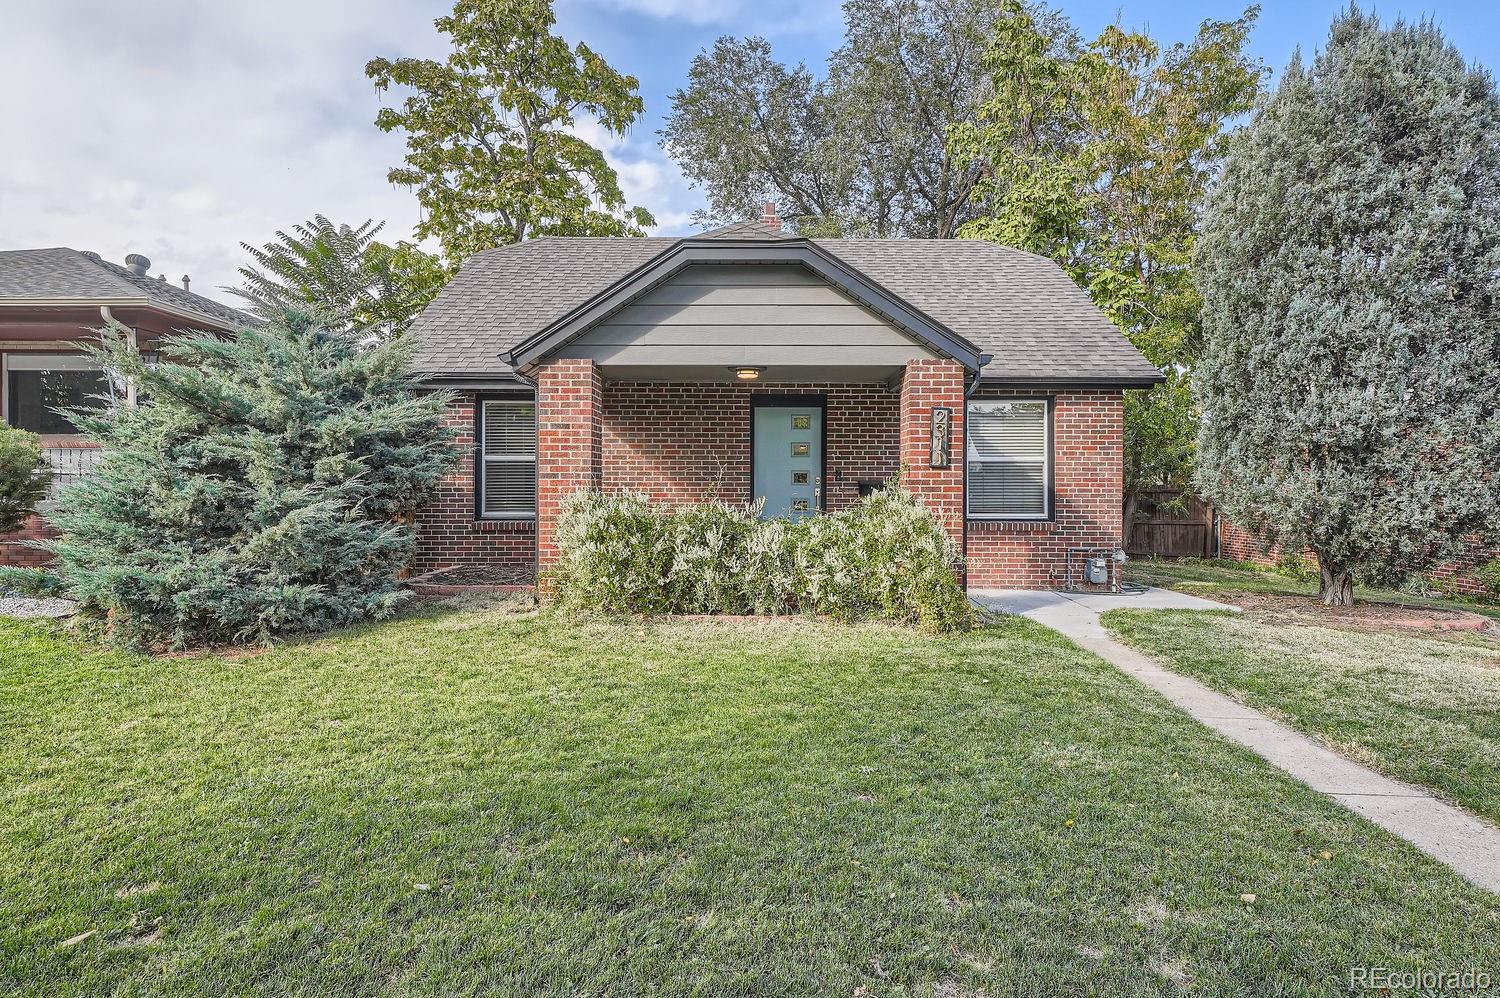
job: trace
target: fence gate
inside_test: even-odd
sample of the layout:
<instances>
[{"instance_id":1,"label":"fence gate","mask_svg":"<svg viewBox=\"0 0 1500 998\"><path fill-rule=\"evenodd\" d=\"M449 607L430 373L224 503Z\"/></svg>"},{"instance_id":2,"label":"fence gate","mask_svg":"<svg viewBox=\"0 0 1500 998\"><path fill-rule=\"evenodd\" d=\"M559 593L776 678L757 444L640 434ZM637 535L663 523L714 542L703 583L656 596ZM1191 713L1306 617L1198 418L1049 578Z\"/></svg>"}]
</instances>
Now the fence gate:
<instances>
[{"instance_id":1,"label":"fence gate","mask_svg":"<svg viewBox=\"0 0 1500 998\"><path fill-rule=\"evenodd\" d=\"M1140 492L1135 516L1126 550L1132 556L1179 557L1212 557L1212 535L1213 507L1194 494L1168 489L1153 489Z\"/></svg>"}]
</instances>

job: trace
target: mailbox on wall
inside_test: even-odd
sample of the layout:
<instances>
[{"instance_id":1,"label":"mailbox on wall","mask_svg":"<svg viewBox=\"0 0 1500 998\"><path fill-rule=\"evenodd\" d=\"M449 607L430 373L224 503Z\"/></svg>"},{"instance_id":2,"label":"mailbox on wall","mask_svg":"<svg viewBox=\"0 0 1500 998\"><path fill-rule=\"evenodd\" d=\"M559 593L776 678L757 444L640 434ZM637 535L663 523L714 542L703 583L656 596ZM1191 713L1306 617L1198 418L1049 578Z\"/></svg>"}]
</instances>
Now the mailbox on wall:
<instances>
[{"instance_id":1,"label":"mailbox on wall","mask_svg":"<svg viewBox=\"0 0 1500 998\"><path fill-rule=\"evenodd\" d=\"M930 443L929 466L933 468L946 468L951 465L952 423L952 409L947 407L935 407L931 409L930 428Z\"/></svg>"}]
</instances>

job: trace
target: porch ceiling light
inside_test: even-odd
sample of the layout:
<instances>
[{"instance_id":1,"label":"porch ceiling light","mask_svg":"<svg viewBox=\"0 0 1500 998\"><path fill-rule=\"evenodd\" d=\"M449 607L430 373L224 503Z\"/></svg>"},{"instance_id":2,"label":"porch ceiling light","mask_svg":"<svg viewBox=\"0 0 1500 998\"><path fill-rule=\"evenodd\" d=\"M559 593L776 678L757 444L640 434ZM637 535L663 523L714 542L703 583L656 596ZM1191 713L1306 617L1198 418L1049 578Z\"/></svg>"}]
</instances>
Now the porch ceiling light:
<instances>
[{"instance_id":1,"label":"porch ceiling light","mask_svg":"<svg viewBox=\"0 0 1500 998\"><path fill-rule=\"evenodd\" d=\"M757 367L736 367L731 369L737 379L744 381L753 381L759 379L765 368Z\"/></svg>"}]
</instances>

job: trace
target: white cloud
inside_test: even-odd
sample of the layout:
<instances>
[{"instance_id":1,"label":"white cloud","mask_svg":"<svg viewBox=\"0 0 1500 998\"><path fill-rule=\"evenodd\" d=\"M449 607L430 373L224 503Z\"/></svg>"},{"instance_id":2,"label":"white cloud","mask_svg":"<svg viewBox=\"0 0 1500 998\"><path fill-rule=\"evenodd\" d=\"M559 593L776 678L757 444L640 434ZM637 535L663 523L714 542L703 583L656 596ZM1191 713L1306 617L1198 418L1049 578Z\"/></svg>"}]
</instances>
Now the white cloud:
<instances>
[{"instance_id":1,"label":"white cloud","mask_svg":"<svg viewBox=\"0 0 1500 998\"><path fill-rule=\"evenodd\" d=\"M384 174L404 153L402 136L384 134L372 125L380 100L362 70L375 55L442 57L446 44L430 22L449 7L444 0L415 5L406 0L261 0L253 4L182 0L148 3L62 2L9 4L0 38L0 103L0 249L68 245L120 261L130 252L144 253L171 281L190 273L195 291L233 302L217 288L238 282L236 267L245 261L239 242L258 244L318 211L340 222L387 219L387 238L409 238L420 212L413 194L388 185ZM605 150L631 203L644 205L656 215L663 231L683 230L696 198L649 136L610 137L590 121L578 130Z\"/></svg>"},{"instance_id":2,"label":"white cloud","mask_svg":"<svg viewBox=\"0 0 1500 998\"><path fill-rule=\"evenodd\" d=\"M407 235L418 217L415 200L386 183L383 172L401 157L401 141L372 127L378 100L362 69L369 56L409 52L409 39L432 35L431 14L393 0L342 7L277 0L252 5L184 2L153 4L28 4L9 11L0 53L0 91L18 95L0 106L0 133L8 137L0 160L0 247L65 245L94 250L115 261L139 251L172 280L190 272L196 290L219 297L218 286L236 282L240 240L257 243L317 211L343 221L389 218L391 234Z\"/></svg>"},{"instance_id":3,"label":"white cloud","mask_svg":"<svg viewBox=\"0 0 1500 998\"><path fill-rule=\"evenodd\" d=\"M696 199L676 165L657 152L652 158L612 161L610 165L615 166L622 190L629 204L646 206L653 214L657 223L651 234L680 234L696 230L692 223L692 208L675 206L692 205Z\"/></svg>"},{"instance_id":4,"label":"white cloud","mask_svg":"<svg viewBox=\"0 0 1500 998\"><path fill-rule=\"evenodd\" d=\"M695 24L710 24L728 21L740 14L745 5L739 0L594 0L601 6L655 17L680 19Z\"/></svg>"}]
</instances>

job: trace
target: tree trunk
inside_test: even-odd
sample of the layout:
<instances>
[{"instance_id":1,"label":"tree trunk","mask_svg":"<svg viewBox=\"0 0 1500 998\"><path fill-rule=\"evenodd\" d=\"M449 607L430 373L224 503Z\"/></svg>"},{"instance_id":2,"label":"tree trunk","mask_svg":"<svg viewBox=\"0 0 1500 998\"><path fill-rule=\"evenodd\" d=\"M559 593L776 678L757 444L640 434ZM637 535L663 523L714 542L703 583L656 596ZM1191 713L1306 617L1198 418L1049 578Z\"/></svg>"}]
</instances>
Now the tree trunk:
<instances>
[{"instance_id":1,"label":"tree trunk","mask_svg":"<svg viewBox=\"0 0 1500 998\"><path fill-rule=\"evenodd\" d=\"M1354 604L1352 571L1346 567L1332 564L1320 557L1320 597L1325 606L1350 606Z\"/></svg>"}]
</instances>

